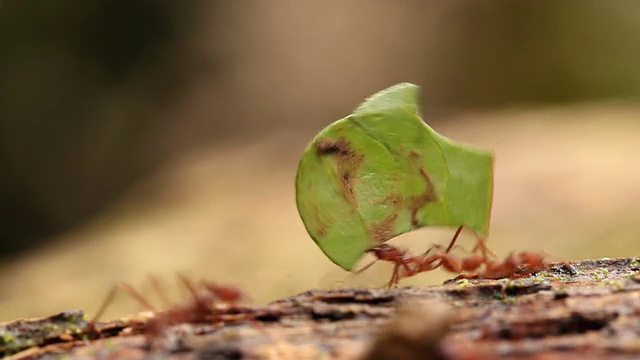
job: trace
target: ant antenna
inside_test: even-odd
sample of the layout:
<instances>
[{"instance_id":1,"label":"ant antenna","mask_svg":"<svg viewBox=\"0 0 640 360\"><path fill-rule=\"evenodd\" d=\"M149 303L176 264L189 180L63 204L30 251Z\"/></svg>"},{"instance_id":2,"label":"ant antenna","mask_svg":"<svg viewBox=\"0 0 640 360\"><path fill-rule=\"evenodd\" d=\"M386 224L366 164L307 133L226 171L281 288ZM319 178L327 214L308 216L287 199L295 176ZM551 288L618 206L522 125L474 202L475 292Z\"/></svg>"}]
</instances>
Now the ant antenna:
<instances>
[{"instance_id":1,"label":"ant antenna","mask_svg":"<svg viewBox=\"0 0 640 360\"><path fill-rule=\"evenodd\" d=\"M96 313L90 321L90 323L94 323L98 321L102 316L108 307L114 300L119 289L124 292L128 295L133 298L141 305L148 310L153 312L157 312L153 305L146 300L141 294L132 287L125 283L120 283L112 286L107 296L98 309Z\"/></svg>"},{"instance_id":2,"label":"ant antenna","mask_svg":"<svg viewBox=\"0 0 640 360\"><path fill-rule=\"evenodd\" d=\"M153 289L153 290L157 296L162 302L164 307L168 308L171 304L171 302L167 296L165 289L163 289L163 286L159 280L157 276L150 274L146 276L148 277L147 278Z\"/></svg>"},{"instance_id":3,"label":"ant antenna","mask_svg":"<svg viewBox=\"0 0 640 360\"><path fill-rule=\"evenodd\" d=\"M116 285L112 286L107 296L98 309L98 310L90 321L91 324L95 324L101 317L104 313L108 307L113 301L117 292L118 289Z\"/></svg>"},{"instance_id":4,"label":"ant antenna","mask_svg":"<svg viewBox=\"0 0 640 360\"><path fill-rule=\"evenodd\" d=\"M117 285L120 289L126 293L149 311L156 313L157 311L154 306L143 297L139 292L129 285L125 283L122 283Z\"/></svg>"},{"instance_id":5,"label":"ant antenna","mask_svg":"<svg viewBox=\"0 0 640 360\"><path fill-rule=\"evenodd\" d=\"M199 298L198 291L197 293L196 287L193 283L186 275L182 274L178 274L177 276L180 281L188 291L194 300L196 302Z\"/></svg>"}]
</instances>

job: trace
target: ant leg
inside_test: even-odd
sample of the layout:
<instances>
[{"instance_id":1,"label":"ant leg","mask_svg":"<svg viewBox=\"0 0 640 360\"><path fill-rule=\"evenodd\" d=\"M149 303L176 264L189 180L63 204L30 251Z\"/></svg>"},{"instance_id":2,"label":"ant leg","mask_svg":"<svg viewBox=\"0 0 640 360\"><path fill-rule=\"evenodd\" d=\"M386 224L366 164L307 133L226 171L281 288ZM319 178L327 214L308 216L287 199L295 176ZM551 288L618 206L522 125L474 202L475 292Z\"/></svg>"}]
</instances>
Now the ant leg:
<instances>
[{"instance_id":1,"label":"ant leg","mask_svg":"<svg viewBox=\"0 0 640 360\"><path fill-rule=\"evenodd\" d=\"M375 259L361 268L357 270L350 272L337 282L341 285L347 279L353 276L360 274L368 269L378 262L381 259Z\"/></svg>"},{"instance_id":2,"label":"ant leg","mask_svg":"<svg viewBox=\"0 0 640 360\"><path fill-rule=\"evenodd\" d=\"M387 244L381 244L371 248L367 251L375 256L378 260L382 260L390 262L394 264L393 274L390 281L386 285L390 287L392 284L397 284L401 277L407 277L415 271L410 265L412 264L416 266L415 258L404 251L394 246ZM405 273L407 273L400 276L400 266L402 266ZM369 267L370 265L365 266Z\"/></svg>"},{"instance_id":3,"label":"ant leg","mask_svg":"<svg viewBox=\"0 0 640 360\"><path fill-rule=\"evenodd\" d=\"M427 256L431 251L436 250L440 250L444 248L443 246L436 244L433 245L423 253L422 252L421 256Z\"/></svg>"},{"instance_id":4,"label":"ant leg","mask_svg":"<svg viewBox=\"0 0 640 360\"><path fill-rule=\"evenodd\" d=\"M456 245L448 251L446 251L444 246L438 244L434 244L426 251L421 255L424 256L428 255L431 251L436 250L440 250L439 254L445 254L451 252L451 250L458 248L462 250L465 253L470 253L465 248L460 245Z\"/></svg>"},{"instance_id":5,"label":"ant leg","mask_svg":"<svg viewBox=\"0 0 640 360\"><path fill-rule=\"evenodd\" d=\"M186 276L183 274L177 274L178 278L190 294L193 300L197 303L200 298L200 297L193 282Z\"/></svg>"},{"instance_id":6,"label":"ant leg","mask_svg":"<svg viewBox=\"0 0 640 360\"><path fill-rule=\"evenodd\" d=\"M464 224L459 226L445 251L445 253L448 253L454 246L457 239L462 231L464 227Z\"/></svg>"},{"instance_id":7,"label":"ant leg","mask_svg":"<svg viewBox=\"0 0 640 360\"><path fill-rule=\"evenodd\" d=\"M95 324L100 318L104 313L108 307L113 301L114 300L118 290L118 285L113 285L115 286L112 286L107 296L98 309L98 310L89 323L91 324Z\"/></svg>"},{"instance_id":8,"label":"ant leg","mask_svg":"<svg viewBox=\"0 0 640 360\"><path fill-rule=\"evenodd\" d=\"M434 270L439 267L442 266L445 260L443 256L438 256L433 258L426 264L421 268L419 272L424 272ZM465 225L461 224L457 229L454 235L446 249L443 254L448 254L453 248ZM424 254L424 255L428 254L432 249L441 247L439 245L435 245ZM434 266L431 265L432 262L437 260L437 259L441 260Z\"/></svg>"},{"instance_id":9,"label":"ant leg","mask_svg":"<svg viewBox=\"0 0 640 360\"><path fill-rule=\"evenodd\" d=\"M360 274L365 271L367 270L377 263L381 259L377 259L373 260L359 269L351 272L349 273L340 280L339 279L339 283L343 283L346 279L352 276ZM394 279L395 274L397 271L398 264L394 264L394 268L392 277L389 282L385 285L387 288L391 288L394 282L398 283L396 282L398 281Z\"/></svg>"},{"instance_id":10,"label":"ant leg","mask_svg":"<svg viewBox=\"0 0 640 360\"><path fill-rule=\"evenodd\" d=\"M141 305L149 311L157 314L157 310L137 291L132 287L125 283L121 283L112 286L107 296L98 309L98 310L91 320L88 323L91 329L95 330L95 326L96 322L100 319L106 310L113 302L118 291L123 291L129 296L137 301Z\"/></svg>"},{"instance_id":11,"label":"ant leg","mask_svg":"<svg viewBox=\"0 0 640 360\"><path fill-rule=\"evenodd\" d=\"M129 285L125 283L121 283L123 284L118 284L117 287L119 288L135 300L149 311L156 313L158 312L153 305L144 298L139 292Z\"/></svg>"},{"instance_id":12,"label":"ant leg","mask_svg":"<svg viewBox=\"0 0 640 360\"><path fill-rule=\"evenodd\" d=\"M438 253L431 256L426 257L421 260L421 262L415 272L415 274L423 272L431 271L436 269L443 265L447 256L445 251L445 253ZM433 263L437 261L436 265Z\"/></svg>"},{"instance_id":13,"label":"ant leg","mask_svg":"<svg viewBox=\"0 0 640 360\"><path fill-rule=\"evenodd\" d=\"M400 263L395 263L394 266L391 279L390 280L387 285L387 288L391 288L399 285L400 277Z\"/></svg>"},{"instance_id":14,"label":"ant leg","mask_svg":"<svg viewBox=\"0 0 640 360\"><path fill-rule=\"evenodd\" d=\"M400 264L396 264L396 268L394 268L394 277L392 277L392 281L395 281L396 284L403 278L411 277L420 273L434 270L443 265L444 261L443 262L444 256L440 253L439 253L429 256L422 255L422 256L411 257L410 263L414 265L413 269L409 267L409 261L403 263L405 266L404 273L400 273L399 269ZM437 247L436 245L427 251L427 253L433 249Z\"/></svg>"},{"instance_id":15,"label":"ant leg","mask_svg":"<svg viewBox=\"0 0 640 360\"><path fill-rule=\"evenodd\" d=\"M399 283L402 278L410 277L418 273L417 269L411 269L409 266L409 260L404 262L395 262L394 265L391 279L389 281L386 286L387 288L398 287ZM419 266L419 264L415 262L415 258L411 256L410 262L414 263L415 266ZM399 273L403 269L405 273L403 274ZM402 266L405 268L401 269L401 267Z\"/></svg>"},{"instance_id":16,"label":"ant leg","mask_svg":"<svg viewBox=\"0 0 640 360\"><path fill-rule=\"evenodd\" d=\"M451 280L456 281L466 279L477 279L482 278L481 276L476 273L464 273L460 274Z\"/></svg>"},{"instance_id":17,"label":"ant leg","mask_svg":"<svg viewBox=\"0 0 640 360\"><path fill-rule=\"evenodd\" d=\"M472 250L472 253L480 252L481 253L483 257L488 258L488 254L489 255L495 258L497 256L496 253L491 250L486 246L485 241L485 240L477 236L476 240L476 244Z\"/></svg>"},{"instance_id":18,"label":"ant leg","mask_svg":"<svg viewBox=\"0 0 640 360\"><path fill-rule=\"evenodd\" d=\"M147 277L154 291L158 297L162 302L164 306L164 308L168 308L171 306L171 302L167 296L166 292L163 288L163 286L157 277L153 275L149 274Z\"/></svg>"},{"instance_id":19,"label":"ant leg","mask_svg":"<svg viewBox=\"0 0 640 360\"><path fill-rule=\"evenodd\" d=\"M361 268L357 270L352 272L352 274L359 274L365 271L371 267L372 266L379 261L379 259L375 259L377 260L374 260L369 263Z\"/></svg>"}]
</instances>

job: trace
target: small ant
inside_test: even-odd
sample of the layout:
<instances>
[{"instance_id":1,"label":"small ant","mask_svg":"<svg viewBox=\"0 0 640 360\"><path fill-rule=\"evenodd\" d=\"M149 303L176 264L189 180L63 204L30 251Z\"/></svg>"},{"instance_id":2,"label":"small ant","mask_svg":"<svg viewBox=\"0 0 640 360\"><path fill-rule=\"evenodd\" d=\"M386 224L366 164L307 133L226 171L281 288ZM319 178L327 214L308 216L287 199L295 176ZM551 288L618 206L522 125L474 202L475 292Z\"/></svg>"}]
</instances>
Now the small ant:
<instances>
[{"instance_id":1,"label":"small ant","mask_svg":"<svg viewBox=\"0 0 640 360\"><path fill-rule=\"evenodd\" d=\"M230 305L234 305L246 298L242 291L235 287L202 280L200 284L204 291L197 291L196 285L184 275L178 275L179 280L191 295L191 301L185 304L171 307L167 310L159 311L136 290L129 285L124 283L113 286L107 297L94 317L89 323L94 329L97 321L111 303L119 289L134 299L144 307L153 313L152 317L147 320L144 330L148 346L155 339L163 335L168 326L182 323L215 322L219 321L216 312L216 302L222 302ZM155 278L151 277L151 281L155 290L162 295L159 284Z\"/></svg>"},{"instance_id":2,"label":"small ant","mask_svg":"<svg viewBox=\"0 0 640 360\"><path fill-rule=\"evenodd\" d=\"M382 244L367 250L379 260L388 261L394 263L394 267L391 278L387 285L389 287L397 285L400 279L413 276L420 273L437 269L442 266L446 270L453 273L459 273L476 271L484 264L484 269L477 274L462 275L458 278L467 278L478 277L492 279L522 277L545 268L546 264L543 258L542 254L529 252L512 253L504 261L490 259L496 255L487 248L483 240L479 239L470 256L459 258L449 254L464 226L460 225L446 249L431 255L429 253L435 249L441 249L441 246L435 245L421 255L414 256L389 244ZM360 273L370 267L374 263L371 263L356 272Z\"/></svg>"}]
</instances>

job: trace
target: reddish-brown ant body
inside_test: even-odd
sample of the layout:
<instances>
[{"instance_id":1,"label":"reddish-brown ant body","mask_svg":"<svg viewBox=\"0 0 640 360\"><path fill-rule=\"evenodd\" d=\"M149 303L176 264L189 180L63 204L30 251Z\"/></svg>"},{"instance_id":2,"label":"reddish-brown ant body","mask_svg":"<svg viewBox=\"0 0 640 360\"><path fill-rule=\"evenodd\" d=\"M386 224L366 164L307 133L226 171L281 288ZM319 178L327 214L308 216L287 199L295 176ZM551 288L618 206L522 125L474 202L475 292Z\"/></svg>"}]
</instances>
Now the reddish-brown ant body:
<instances>
[{"instance_id":1,"label":"reddish-brown ant body","mask_svg":"<svg viewBox=\"0 0 640 360\"><path fill-rule=\"evenodd\" d=\"M144 324L144 332L147 337L147 344L162 336L168 326L182 323L215 322L219 321L216 306L219 303L234 305L243 300L245 296L242 291L233 286L223 285L203 280L200 284L204 291L198 291L196 285L184 275L178 275L180 281L190 294L192 300L182 305L177 305L162 311L157 310L137 291L127 284L119 284L113 287L105 301L89 324L93 326L114 298L118 290L122 291L134 299L153 314ZM157 281L152 278L152 283L157 292L159 288Z\"/></svg>"},{"instance_id":2,"label":"reddish-brown ant body","mask_svg":"<svg viewBox=\"0 0 640 360\"><path fill-rule=\"evenodd\" d=\"M547 267L547 265L542 254L541 253L527 252L518 252L510 254L504 261L490 261L486 262L484 271L479 276L490 279L509 278L520 278L541 270Z\"/></svg>"},{"instance_id":3,"label":"reddish-brown ant body","mask_svg":"<svg viewBox=\"0 0 640 360\"><path fill-rule=\"evenodd\" d=\"M460 258L450 254L463 227L460 226L448 246L445 250L430 254L434 250L442 249L439 245L432 246L428 251L421 255L413 256L402 250L387 244L382 244L366 250L380 260L392 262L394 267L388 286L397 285L402 278L410 277L423 272L434 270L441 267L452 273L477 272L477 274L461 274L459 278L467 278L476 277L492 279L507 278L518 278L546 268L546 264L541 253L521 252L511 254L503 260L494 259L495 255L486 246L480 238L469 256ZM370 264L357 272L364 271ZM483 266L482 270L478 271Z\"/></svg>"}]
</instances>

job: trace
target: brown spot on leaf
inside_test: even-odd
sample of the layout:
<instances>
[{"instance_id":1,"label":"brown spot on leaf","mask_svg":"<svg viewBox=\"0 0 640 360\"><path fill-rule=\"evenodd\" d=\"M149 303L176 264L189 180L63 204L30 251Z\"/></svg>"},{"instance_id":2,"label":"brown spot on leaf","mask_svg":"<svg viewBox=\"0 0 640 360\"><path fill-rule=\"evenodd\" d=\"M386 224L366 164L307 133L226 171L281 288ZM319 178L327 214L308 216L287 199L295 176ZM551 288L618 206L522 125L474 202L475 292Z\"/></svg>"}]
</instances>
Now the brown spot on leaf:
<instances>
[{"instance_id":1,"label":"brown spot on leaf","mask_svg":"<svg viewBox=\"0 0 640 360\"><path fill-rule=\"evenodd\" d=\"M329 154L352 155L353 151L350 146L350 143L346 139L342 138L337 139L327 138L318 139L316 142L316 148L319 155Z\"/></svg>"},{"instance_id":2,"label":"brown spot on leaf","mask_svg":"<svg viewBox=\"0 0 640 360\"><path fill-rule=\"evenodd\" d=\"M434 186L426 170L420 161L422 157L421 152L415 149L411 149L409 152L409 156L419 172L425 183L425 189L422 193L409 197L408 201L408 205L411 215L411 222L413 227L417 229L421 225L417 217L417 213L419 209L426 205L426 204L437 200Z\"/></svg>"},{"instance_id":3,"label":"brown spot on leaf","mask_svg":"<svg viewBox=\"0 0 640 360\"><path fill-rule=\"evenodd\" d=\"M321 236L327 235L326 234L328 230L328 226L324 220L320 217L320 211L317 204L315 204L314 209L312 213L314 217L315 222L317 225L317 233Z\"/></svg>"},{"instance_id":4,"label":"brown spot on leaf","mask_svg":"<svg viewBox=\"0 0 640 360\"><path fill-rule=\"evenodd\" d=\"M324 226L320 226L317 231L320 236L325 236L327 232L326 227Z\"/></svg>"},{"instance_id":5,"label":"brown spot on leaf","mask_svg":"<svg viewBox=\"0 0 640 360\"><path fill-rule=\"evenodd\" d=\"M337 174L340 180L342 190L344 198L352 205L356 205L354 190L355 172L362 162L364 156L353 150L349 141L342 137L337 139L327 138L319 139L315 142L318 155L334 155L337 161Z\"/></svg>"},{"instance_id":6,"label":"brown spot on leaf","mask_svg":"<svg viewBox=\"0 0 640 360\"><path fill-rule=\"evenodd\" d=\"M377 223L372 224L369 228L369 232L371 237L377 243L382 243L390 239L396 235L394 230L395 226L395 221L398 217L398 213L394 211L394 212L390 214L383 220Z\"/></svg>"},{"instance_id":7,"label":"brown spot on leaf","mask_svg":"<svg viewBox=\"0 0 640 360\"><path fill-rule=\"evenodd\" d=\"M417 228L421 225L417 217L418 210L430 202L436 201L437 197L435 193L435 188L424 166L420 165L419 172L425 183L425 190L420 194L412 196L409 200L409 206L411 213L411 220L413 228ZM421 157L421 154L415 150L411 150L410 156L417 159Z\"/></svg>"},{"instance_id":8,"label":"brown spot on leaf","mask_svg":"<svg viewBox=\"0 0 640 360\"><path fill-rule=\"evenodd\" d=\"M395 205L397 210L401 210L399 209L402 204L403 199L401 195L397 193L392 193L386 197L383 203Z\"/></svg>"},{"instance_id":9,"label":"brown spot on leaf","mask_svg":"<svg viewBox=\"0 0 640 360\"><path fill-rule=\"evenodd\" d=\"M394 209L392 213L388 215L385 219L377 223L372 224L369 228L370 235L376 243L382 243L390 239L396 235L395 230L395 222L399 213L402 209L403 199L401 195L397 193L388 194L381 203L382 204L392 205Z\"/></svg>"},{"instance_id":10,"label":"brown spot on leaf","mask_svg":"<svg viewBox=\"0 0 640 360\"><path fill-rule=\"evenodd\" d=\"M420 164L418 170L425 183L425 189L423 193L410 197L409 206L411 213L411 220L413 227L418 228L420 224L417 218L417 214L418 210L430 202L437 200L434 186L424 166ZM417 149L412 149L409 153L410 157L415 161L420 161L422 155Z\"/></svg>"}]
</instances>

